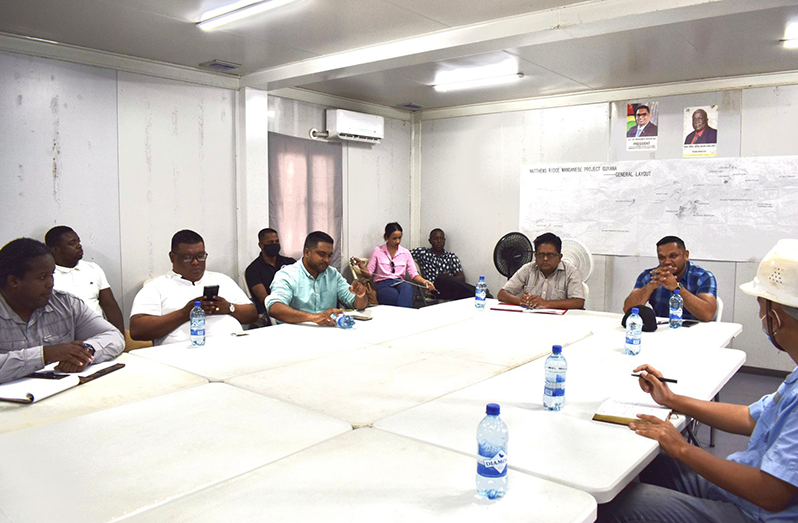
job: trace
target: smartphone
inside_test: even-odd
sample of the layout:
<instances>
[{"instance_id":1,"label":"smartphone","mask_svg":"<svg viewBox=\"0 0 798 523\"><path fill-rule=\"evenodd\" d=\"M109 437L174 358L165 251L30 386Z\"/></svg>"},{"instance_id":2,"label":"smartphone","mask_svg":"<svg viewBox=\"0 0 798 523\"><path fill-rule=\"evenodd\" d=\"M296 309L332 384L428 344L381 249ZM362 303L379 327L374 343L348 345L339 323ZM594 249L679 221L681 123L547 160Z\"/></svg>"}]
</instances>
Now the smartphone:
<instances>
[{"instance_id":1,"label":"smartphone","mask_svg":"<svg viewBox=\"0 0 798 523\"><path fill-rule=\"evenodd\" d=\"M218 295L219 289L219 285L214 285L210 286L205 286L203 292L204 300L211 300Z\"/></svg>"}]
</instances>

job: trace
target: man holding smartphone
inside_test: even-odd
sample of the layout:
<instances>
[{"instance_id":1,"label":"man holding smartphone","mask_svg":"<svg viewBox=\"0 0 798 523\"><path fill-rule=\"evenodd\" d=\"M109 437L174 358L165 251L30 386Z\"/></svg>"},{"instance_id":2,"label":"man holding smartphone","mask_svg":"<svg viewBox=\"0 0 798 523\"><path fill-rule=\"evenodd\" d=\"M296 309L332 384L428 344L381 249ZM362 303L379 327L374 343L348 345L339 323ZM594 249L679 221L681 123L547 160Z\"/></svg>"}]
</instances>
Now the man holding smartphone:
<instances>
[{"instance_id":1,"label":"man holding smartphone","mask_svg":"<svg viewBox=\"0 0 798 523\"><path fill-rule=\"evenodd\" d=\"M130 334L134 340L153 340L155 345L189 341L189 315L195 301L200 301L206 316L206 334L210 336L242 332L242 325L254 322L257 317L256 308L234 280L223 274L204 270L208 256L202 237L192 230L181 230L173 236L169 256L172 263L172 271L145 284L134 300L130 321Z\"/></svg>"}]
</instances>

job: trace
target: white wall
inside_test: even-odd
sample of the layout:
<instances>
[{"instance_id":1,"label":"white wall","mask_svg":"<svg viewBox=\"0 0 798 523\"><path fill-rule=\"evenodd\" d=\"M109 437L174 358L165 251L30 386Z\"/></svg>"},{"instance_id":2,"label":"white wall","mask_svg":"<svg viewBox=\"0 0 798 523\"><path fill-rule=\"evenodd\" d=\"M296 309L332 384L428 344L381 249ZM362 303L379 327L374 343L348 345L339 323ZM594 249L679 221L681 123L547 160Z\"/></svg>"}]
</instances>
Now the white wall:
<instances>
[{"instance_id":1,"label":"white wall","mask_svg":"<svg viewBox=\"0 0 798 523\"><path fill-rule=\"evenodd\" d=\"M0 52L0 204L3 214L0 224L0 247L16 237L27 236L43 241L47 229L60 224L72 226L81 237L86 259L102 265L114 292L120 293L122 274L120 252L117 142L116 71L8 53Z\"/></svg>"},{"instance_id":2,"label":"white wall","mask_svg":"<svg viewBox=\"0 0 798 523\"><path fill-rule=\"evenodd\" d=\"M143 280L171 269L168 257L171 236L182 227L194 229L206 238L209 269L236 275L239 269L236 254L235 91L159 79L105 69L0 52L0 206L5 210L0 226L0 245L21 235L42 239L45 232L56 223L72 226L81 237L87 259L101 264L126 317Z\"/></svg>"},{"instance_id":3,"label":"white wall","mask_svg":"<svg viewBox=\"0 0 798 523\"><path fill-rule=\"evenodd\" d=\"M385 138L378 146L354 142L343 142L344 192L344 220L342 256L345 261L350 256L367 257L375 246L385 242L382 238L385 224L394 221L400 222L404 229L403 245L410 246L413 240L410 230L410 198L411 124L407 121L385 118ZM308 138L310 128L325 129L325 106L270 96L269 107L274 116L270 118L269 131L301 138ZM253 257L258 253L253 248Z\"/></svg>"},{"instance_id":4,"label":"white wall","mask_svg":"<svg viewBox=\"0 0 798 523\"><path fill-rule=\"evenodd\" d=\"M235 112L235 92L227 90L120 72L118 82L119 157L121 249L124 266L122 287L127 314L134 298L144 280L171 270L168 254L172 235L180 229L191 229L203 236L208 254L207 269L235 276L238 272L236 228Z\"/></svg>"},{"instance_id":5,"label":"white wall","mask_svg":"<svg viewBox=\"0 0 798 523\"><path fill-rule=\"evenodd\" d=\"M503 234L518 229L519 181L521 165L563 162L583 162L681 158L683 141L682 116L685 107L718 104L720 110L718 157L798 155L798 143L788 132L772 133L772 121L789 122L798 119L798 86L728 91L659 98L659 143L657 152L626 152L625 146L626 99L618 102L423 121L421 137L421 212L422 232L438 226L447 232L447 248L459 254L469 281L484 273L494 294L505 281L492 264L492 254L495 244ZM701 261L701 246L688 244L691 258L715 273L724 305L724 320L743 324L743 334L734 341L733 346L746 351L749 366L791 371L794 363L770 347L760 332L755 300L741 293L737 286L752 279L759 259L766 253L750 253L753 262ZM656 265L655 246L641 246L642 257L595 256L596 266L589 282L591 292L586 308L619 312L638 275L643 269ZM557 202L540 202L540 206L556 206Z\"/></svg>"}]
</instances>

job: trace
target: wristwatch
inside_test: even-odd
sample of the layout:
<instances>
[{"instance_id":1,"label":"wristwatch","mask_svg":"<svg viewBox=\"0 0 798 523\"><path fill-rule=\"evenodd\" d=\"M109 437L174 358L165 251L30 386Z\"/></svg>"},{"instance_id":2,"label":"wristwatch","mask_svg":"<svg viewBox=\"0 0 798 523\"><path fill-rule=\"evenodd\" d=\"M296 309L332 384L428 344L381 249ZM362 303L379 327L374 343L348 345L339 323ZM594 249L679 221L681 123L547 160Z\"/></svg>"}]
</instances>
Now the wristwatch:
<instances>
[{"instance_id":1,"label":"wristwatch","mask_svg":"<svg viewBox=\"0 0 798 523\"><path fill-rule=\"evenodd\" d=\"M680 291L684 289L684 287L681 282L677 282L677 287Z\"/></svg>"},{"instance_id":2,"label":"wristwatch","mask_svg":"<svg viewBox=\"0 0 798 523\"><path fill-rule=\"evenodd\" d=\"M229 303L229 313L232 314L235 312L235 305L233 303Z\"/></svg>"}]
</instances>

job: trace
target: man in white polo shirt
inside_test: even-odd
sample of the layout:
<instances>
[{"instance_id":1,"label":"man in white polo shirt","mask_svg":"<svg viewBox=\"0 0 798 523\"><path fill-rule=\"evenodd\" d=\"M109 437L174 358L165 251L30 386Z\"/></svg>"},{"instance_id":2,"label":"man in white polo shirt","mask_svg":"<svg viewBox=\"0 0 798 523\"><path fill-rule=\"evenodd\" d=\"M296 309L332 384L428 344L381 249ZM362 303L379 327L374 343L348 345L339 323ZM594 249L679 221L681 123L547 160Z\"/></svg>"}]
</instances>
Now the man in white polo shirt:
<instances>
[{"instance_id":1,"label":"man in white polo shirt","mask_svg":"<svg viewBox=\"0 0 798 523\"><path fill-rule=\"evenodd\" d=\"M122 312L115 298L102 268L96 264L82 259L84 254L79 236L68 226L55 226L45 234L45 243L50 249L56 264L54 275L54 288L61 291L67 292L81 299L96 313L103 316L123 334L125 329Z\"/></svg>"},{"instance_id":2,"label":"man in white polo shirt","mask_svg":"<svg viewBox=\"0 0 798 523\"><path fill-rule=\"evenodd\" d=\"M206 335L212 336L242 331L242 325L254 322L257 318L257 311L249 298L231 278L223 274L204 270L208 254L205 250L204 241L200 235L190 230L182 230L173 235L170 254L173 270L147 283L136 296L132 308L130 322L130 336L136 340L153 340L155 345L189 341L189 315L195 301L200 301L206 314ZM208 300L203 296L204 287L219 285L218 292Z\"/></svg>"}]
</instances>

